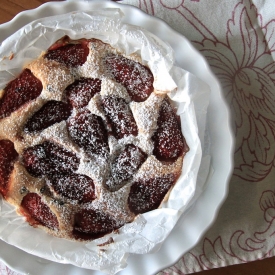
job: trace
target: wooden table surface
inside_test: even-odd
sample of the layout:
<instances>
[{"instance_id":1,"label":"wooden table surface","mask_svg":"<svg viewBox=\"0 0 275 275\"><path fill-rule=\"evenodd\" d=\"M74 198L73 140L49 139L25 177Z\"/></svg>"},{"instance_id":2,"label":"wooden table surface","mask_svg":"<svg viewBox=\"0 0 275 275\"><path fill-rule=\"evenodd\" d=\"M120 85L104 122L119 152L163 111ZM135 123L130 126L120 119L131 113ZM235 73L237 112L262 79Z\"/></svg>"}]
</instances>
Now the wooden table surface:
<instances>
[{"instance_id":1,"label":"wooden table surface","mask_svg":"<svg viewBox=\"0 0 275 275\"><path fill-rule=\"evenodd\" d=\"M215 269L210 270L197 273L199 275L271 275L275 274L275 257L259 261L251 262L250 263L231 266ZM44 3L53 1L35 0L0 0L0 24L4 23L10 20L18 13L25 10L33 9L39 6Z\"/></svg>"}]
</instances>

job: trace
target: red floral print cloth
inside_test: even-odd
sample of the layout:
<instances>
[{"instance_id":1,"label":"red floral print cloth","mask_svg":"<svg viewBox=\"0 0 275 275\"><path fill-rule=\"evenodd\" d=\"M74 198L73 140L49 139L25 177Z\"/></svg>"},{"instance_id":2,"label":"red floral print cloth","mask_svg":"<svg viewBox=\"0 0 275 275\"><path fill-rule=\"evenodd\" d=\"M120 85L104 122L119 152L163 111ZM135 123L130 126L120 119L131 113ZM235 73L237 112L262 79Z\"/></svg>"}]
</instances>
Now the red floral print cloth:
<instances>
[{"instance_id":1,"label":"red floral print cloth","mask_svg":"<svg viewBox=\"0 0 275 275\"><path fill-rule=\"evenodd\" d=\"M196 246L182 257L176 264L158 273L158 275L182 275L229 265L237 264L270 257L275 255L275 154L275 8L273 0L236 0L222 1L210 0L206 1L200 0L120 0L121 4L128 4L138 7L147 13L163 19L173 28L189 39L192 43L207 59L213 71L219 79L223 89L224 95L231 108L232 118L232 125L236 139L234 162L234 171L230 183L228 197L223 205L215 222ZM4 264L0 263L0 275L17 275L18 273L10 271Z\"/></svg>"},{"instance_id":2,"label":"red floral print cloth","mask_svg":"<svg viewBox=\"0 0 275 275\"><path fill-rule=\"evenodd\" d=\"M229 265L237 264L270 257L275 255L275 166L275 40L275 10L274 1L270 0L261 1L255 0L206 1L198 0L124 0L120 3L135 5L146 12L162 19L192 42L193 46L201 52L206 58L222 86L225 97L231 108L232 120L232 125L236 139L234 161L234 170L230 183L228 197L223 205L215 222L196 246L182 257L176 264L162 271L157 275L182 275Z\"/></svg>"}]
</instances>

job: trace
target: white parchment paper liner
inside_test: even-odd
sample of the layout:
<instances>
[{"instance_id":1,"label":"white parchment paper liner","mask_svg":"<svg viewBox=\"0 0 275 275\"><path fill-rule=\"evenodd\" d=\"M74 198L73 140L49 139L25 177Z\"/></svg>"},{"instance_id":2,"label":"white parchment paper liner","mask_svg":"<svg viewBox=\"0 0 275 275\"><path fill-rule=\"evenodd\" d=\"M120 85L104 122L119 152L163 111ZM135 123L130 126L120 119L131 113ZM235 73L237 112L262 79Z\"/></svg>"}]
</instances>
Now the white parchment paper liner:
<instances>
[{"instance_id":1,"label":"white parchment paper liner","mask_svg":"<svg viewBox=\"0 0 275 275\"><path fill-rule=\"evenodd\" d=\"M14 207L0 199L0 238L8 243L37 256L61 263L69 263L80 267L102 271L112 275L127 266L126 260L129 253L147 253L156 251L171 231L179 218L194 201L202 191L210 170L210 157L208 151L209 143L205 134L206 118L209 96L209 87L193 75L180 68L174 66L173 51L169 46L147 31L138 27L120 23L123 15L119 9L105 9L99 11L85 12L74 12L58 16L54 16L37 20L25 26L3 42L0 49L0 89L4 88L7 83L21 72L23 66L37 57L58 39L68 34L72 39L87 38L97 38L128 54L136 52L140 54L144 63L148 64L155 77L154 88L161 92L172 91L169 95L178 108L178 113L181 118L182 130L190 149L185 157L181 176L170 194L168 201L162 204L161 208L141 215L131 224L127 224L120 229L120 234L110 234L100 239L86 243L70 241L50 236L41 230L33 228L26 223L23 217L17 216ZM97 246L107 241L111 235L115 243L103 246ZM14 56L10 61L9 56Z\"/></svg>"}]
</instances>

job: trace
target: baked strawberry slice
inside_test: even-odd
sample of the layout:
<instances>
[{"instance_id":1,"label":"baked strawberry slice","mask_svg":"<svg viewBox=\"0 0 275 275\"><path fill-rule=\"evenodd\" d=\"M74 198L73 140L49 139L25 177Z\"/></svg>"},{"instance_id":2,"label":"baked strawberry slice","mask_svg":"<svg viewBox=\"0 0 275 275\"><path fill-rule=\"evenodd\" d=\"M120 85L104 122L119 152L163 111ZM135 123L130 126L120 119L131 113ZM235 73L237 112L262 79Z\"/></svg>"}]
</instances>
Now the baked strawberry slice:
<instances>
[{"instance_id":1,"label":"baked strawberry slice","mask_svg":"<svg viewBox=\"0 0 275 275\"><path fill-rule=\"evenodd\" d=\"M20 108L23 105L27 103L32 100L36 99L41 93L43 88L41 81L34 76L29 69L24 69L22 73L15 79L10 82L4 89L4 93L2 98L0 100L0 119L9 116L13 112Z\"/></svg>"},{"instance_id":2,"label":"baked strawberry slice","mask_svg":"<svg viewBox=\"0 0 275 275\"><path fill-rule=\"evenodd\" d=\"M14 144L9 140L0 140L0 193L5 197L8 191L8 184L10 176L11 173L14 167L14 163L18 157L18 153L16 151L14 147Z\"/></svg>"},{"instance_id":3,"label":"baked strawberry slice","mask_svg":"<svg viewBox=\"0 0 275 275\"><path fill-rule=\"evenodd\" d=\"M123 225L107 214L93 209L83 209L83 210L75 214L73 235L78 239L82 239L86 240L91 239L95 239L103 236L110 233Z\"/></svg>"},{"instance_id":4,"label":"baked strawberry slice","mask_svg":"<svg viewBox=\"0 0 275 275\"><path fill-rule=\"evenodd\" d=\"M69 134L71 138L79 147L84 149L87 154L92 155L97 155L106 158L109 154L108 138L107 133L102 118L98 116L93 114L89 110L85 110L78 113L73 117L70 118L67 123L68 129Z\"/></svg>"},{"instance_id":5,"label":"baked strawberry slice","mask_svg":"<svg viewBox=\"0 0 275 275\"><path fill-rule=\"evenodd\" d=\"M153 85L154 79L152 74L150 70L145 66L133 60L126 58L121 55L110 54L105 57L105 62L108 69L113 76L115 80L123 85L127 89L128 93L133 101L140 102L145 101L150 95L154 91Z\"/></svg>"},{"instance_id":6,"label":"baked strawberry slice","mask_svg":"<svg viewBox=\"0 0 275 275\"><path fill-rule=\"evenodd\" d=\"M93 96L101 91L101 80L96 78L97 79L89 78L80 78L73 83L67 87L65 92L67 96L69 101L74 108L81 108L87 106L89 102Z\"/></svg>"},{"instance_id":7,"label":"baked strawberry slice","mask_svg":"<svg viewBox=\"0 0 275 275\"><path fill-rule=\"evenodd\" d=\"M47 156L54 168L54 171L58 173L71 173L75 172L78 168L80 161L80 160L76 155L76 154L52 142L47 141L43 143L43 147L45 148L46 154Z\"/></svg>"},{"instance_id":8,"label":"baked strawberry slice","mask_svg":"<svg viewBox=\"0 0 275 275\"><path fill-rule=\"evenodd\" d=\"M29 148L25 149L22 155L22 161L24 166L29 173L30 174L35 177L40 177L49 173L53 170L53 168L47 155L45 149L42 144L39 144Z\"/></svg>"},{"instance_id":9,"label":"baked strawberry slice","mask_svg":"<svg viewBox=\"0 0 275 275\"><path fill-rule=\"evenodd\" d=\"M47 180L47 184L53 188L56 193L63 197L73 201L77 201L79 203L85 203L93 201L96 197L95 190L95 186L92 179L85 175L77 174L57 174L52 176Z\"/></svg>"},{"instance_id":10,"label":"baked strawberry slice","mask_svg":"<svg viewBox=\"0 0 275 275\"><path fill-rule=\"evenodd\" d=\"M133 213L138 214L144 213L158 208L163 200L166 194L175 182L176 178L174 175L170 174L162 177L151 178L147 179L141 179L133 183L131 187L128 199L128 204L129 208Z\"/></svg>"},{"instance_id":11,"label":"baked strawberry slice","mask_svg":"<svg viewBox=\"0 0 275 275\"><path fill-rule=\"evenodd\" d=\"M34 177L38 177L61 173L72 173L77 170L80 162L78 158L73 152L69 151L64 148L53 143L48 141L28 148L23 152L22 157L23 164L28 172Z\"/></svg>"},{"instance_id":12,"label":"baked strawberry slice","mask_svg":"<svg viewBox=\"0 0 275 275\"><path fill-rule=\"evenodd\" d=\"M29 223L34 226L38 225L42 225L55 230L59 228L59 224L56 216L51 210L48 205L43 202L38 194L34 193L27 193L29 194L25 195L21 203L21 207L20 211L26 218Z\"/></svg>"},{"instance_id":13,"label":"baked strawberry slice","mask_svg":"<svg viewBox=\"0 0 275 275\"><path fill-rule=\"evenodd\" d=\"M182 134L181 129L180 122L176 114L173 109L168 100L164 100L161 107L157 123L158 127L152 138L154 142L154 148L153 153L159 161L175 161L179 156L184 155L189 149Z\"/></svg>"},{"instance_id":14,"label":"baked strawberry slice","mask_svg":"<svg viewBox=\"0 0 275 275\"><path fill-rule=\"evenodd\" d=\"M43 57L47 59L56 61L70 67L75 67L83 65L86 61L89 53L88 42L87 40L82 40L81 43L72 43L68 41L67 41L63 43L58 43L51 47Z\"/></svg>"},{"instance_id":15,"label":"baked strawberry slice","mask_svg":"<svg viewBox=\"0 0 275 275\"><path fill-rule=\"evenodd\" d=\"M24 131L30 133L37 132L45 129L54 124L62 121L67 119L71 114L72 110L72 108L70 104L59 101L58 101L51 100L46 103L35 113L32 116L27 122L24 128Z\"/></svg>"},{"instance_id":16,"label":"baked strawberry slice","mask_svg":"<svg viewBox=\"0 0 275 275\"><path fill-rule=\"evenodd\" d=\"M132 135L137 137L138 133L138 129L134 118L130 108L123 98L120 98L111 96L107 96L102 99L102 106L105 113L111 126L113 135L118 139L122 139L123 137Z\"/></svg>"},{"instance_id":17,"label":"baked strawberry slice","mask_svg":"<svg viewBox=\"0 0 275 275\"><path fill-rule=\"evenodd\" d=\"M107 188L112 191L116 191L117 190L125 184L127 180L131 179L134 174L140 167L146 159L147 158L147 154L146 154L138 147L132 144L128 144L125 148L118 156L115 160L111 167L111 176L110 178L106 183Z\"/></svg>"}]
</instances>

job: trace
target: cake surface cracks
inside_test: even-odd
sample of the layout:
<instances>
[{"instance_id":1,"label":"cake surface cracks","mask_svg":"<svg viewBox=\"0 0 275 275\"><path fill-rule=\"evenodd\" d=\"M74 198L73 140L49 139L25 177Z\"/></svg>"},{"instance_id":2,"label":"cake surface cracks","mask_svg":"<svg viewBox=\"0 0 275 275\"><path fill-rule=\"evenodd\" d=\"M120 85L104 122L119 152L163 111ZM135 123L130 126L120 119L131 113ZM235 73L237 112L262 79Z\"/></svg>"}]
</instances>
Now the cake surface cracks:
<instances>
[{"instance_id":1,"label":"cake surface cracks","mask_svg":"<svg viewBox=\"0 0 275 275\"><path fill-rule=\"evenodd\" d=\"M119 232L120 227L133 221L137 215L158 208L177 180L181 172L184 155L189 149L182 134L179 120L167 96L154 90L154 77L149 68L142 64L141 58L136 54L128 56L100 40L92 39L71 40L67 36L55 43L37 59L26 65L21 74L1 91L0 106L0 192L4 199L17 207L17 212L25 217L30 224L43 229L55 236L74 240L85 241L101 237L112 232Z\"/></svg>"}]
</instances>

